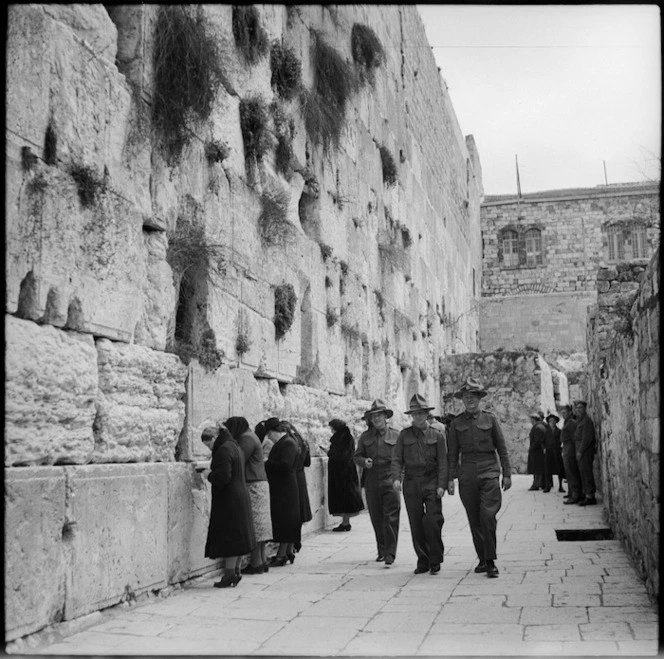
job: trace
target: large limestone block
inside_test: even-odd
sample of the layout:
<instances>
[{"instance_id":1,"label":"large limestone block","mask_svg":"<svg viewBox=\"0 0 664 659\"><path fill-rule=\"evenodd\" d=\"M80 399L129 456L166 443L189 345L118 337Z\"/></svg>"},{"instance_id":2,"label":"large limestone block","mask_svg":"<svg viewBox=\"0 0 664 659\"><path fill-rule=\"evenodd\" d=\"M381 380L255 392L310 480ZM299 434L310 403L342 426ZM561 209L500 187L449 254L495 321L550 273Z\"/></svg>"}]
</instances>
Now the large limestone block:
<instances>
[{"instance_id":1,"label":"large limestone block","mask_svg":"<svg viewBox=\"0 0 664 659\"><path fill-rule=\"evenodd\" d=\"M222 366L214 372L208 372L195 361L189 365L189 376L187 380L187 401L186 430L181 439L178 450L180 459L193 461L209 459L209 452L200 440L202 431L207 426L222 422L231 416L244 416L252 427L265 417L259 384L250 371Z\"/></svg>"},{"instance_id":2,"label":"large limestone block","mask_svg":"<svg viewBox=\"0 0 664 659\"><path fill-rule=\"evenodd\" d=\"M142 287L143 299L141 307L141 316L134 329L134 343L156 350L164 350L169 336L169 324L173 321L177 301L173 278L173 273L166 260L167 246L167 239L164 233L158 232L143 232L143 243L145 271L142 280Z\"/></svg>"},{"instance_id":3,"label":"large limestone block","mask_svg":"<svg viewBox=\"0 0 664 659\"><path fill-rule=\"evenodd\" d=\"M9 641L37 631L62 619L65 594L66 551L64 547L68 540L65 525L65 480L64 469L59 467L5 469L5 626L5 640Z\"/></svg>"},{"instance_id":4,"label":"large limestone block","mask_svg":"<svg viewBox=\"0 0 664 659\"><path fill-rule=\"evenodd\" d=\"M167 567L168 475L167 465L142 464L136 465L114 465L67 467L68 483L67 517L73 528L73 536L69 541L69 562L64 619L70 620L150 590L156 590L166 586Z\"/></svg>"},{"instance_id":5,"label":"large limestone block","mask_svg":"<svg viewBox=\"0 0 664 659\"><path fill-rule=\"evenodd\" d=\"M184 400L187 368L175 355L151 350L142 346L114 343L104 338L97 342L99 373L99 394L95 424L95 445L94 462L174 461L176 444L184 422Z\"/></svg>"},{"instance_id":6,"label":"large limestone block","mask_svg":"<svg viewBox=\"0 0 664 659\"><path fill-rule=\"evenodd\" d=\"M209 559L204 557L211 499L209 482L190 464L172 463L167 465L168 481L168 523L167 527L168 539L167 543L168 549L167 579L169 584L177 583L219 568L219 561Z\"/></svg>"},{"instance_id":7,"label":"large limestone block","mask_svg":"<svg viewBox=\"0 0 664 659\"><path fill-rule=\"evenodd\" d=\"M94 448L93 427L97 389L97 356L92 337L65 331L6 315L5 322L5 466L88 462Z\"/></svg>"},{"instance_id":8,"label":"large limestone block","mask_svg":"<svg viewBox=\"0 0 664 659\"><path fill-rule=\"evenodd\" d=\"M18 308L21 299L24 308L30 308L27 317L48 323L129 342L142 309L135 303L143 285L142 220L129 203L111 189L100 195L92 208L82 208L73 177L66 171L39 163L31 174L22 170L19 144L8 143L7 274L6 310L13 314Z\"/></svg>"}]
</instances>

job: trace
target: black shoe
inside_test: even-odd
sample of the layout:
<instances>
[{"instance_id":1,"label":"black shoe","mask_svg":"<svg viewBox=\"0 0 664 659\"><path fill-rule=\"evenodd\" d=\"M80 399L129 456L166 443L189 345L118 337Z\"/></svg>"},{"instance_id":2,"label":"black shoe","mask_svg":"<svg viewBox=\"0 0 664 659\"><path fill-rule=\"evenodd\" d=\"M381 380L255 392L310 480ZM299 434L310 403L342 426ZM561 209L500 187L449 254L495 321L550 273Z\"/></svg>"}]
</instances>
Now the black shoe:
<instances>
[{"instance_id":1,"label":"black shoe","mask_svg":"<svg viewBox=\"0 0 664 659\"><path fill-rule=\"evenodd\" d=\"M593 497L594 498L587 498L583 500L578 502L578 505L581 506L595 505L597 504L597 500Z\"/></svg>"},{"instance_id":2,"label":"black shoe","mask_svg":"<svg viewBox=\"0 0 664 659\"><path fill-rule=\"evenodd\" d=\"M488 578L497 578L499 574L499 571L497 567L496 567L494 563L493 565L487 565L486 568L486 573Z\"/></svg>"},{"instance_id":3,"label":"black shoe","mask_svg":"<svg viewBox=\"0 0 664 659\"><path fill-rule=\"evenodd\" d=\"M338 526L333 528L332 531L337 532L347 532L351 530L351 525L349 524L341 524Z\"/></svg>"},{"instance_id":4,"label":"black shoe","mask_svg":"<svg viewBox=\"0 0 664 659\"><path fill-rule=\"evenodd\" d=\"M269 572L269 565L268 563L264 563L262 567L263 567L263 572L265 573Z\"/></svg>"},{"instance_id":5,"label":"black shoe","mask_svg":"<svg viewBox=\"0 0 664 659\"><path fill-rule=\"evenodd\" d=\"M428 567L419 566L418 565L414 571L414 574L422 574L430 571Z\"/></svg>"},{"instance_id":6,"label":"black shoe","mask_svg":"<svg viewBox=\"0 0 664 659\"><path fill-rule=\"evenodd\" d=\"M439 573L441 568L440 565L441 564L432 564L430 567L430 571L429 569L430 574L434 575Z\"/></svg>"},{"instance_id":7,"label":"black shoe","mask_svg":"<svg viewBox=\"0 0 664 659\"><path fill-rule=\"evenodd\" d=\"M255 567L249 564L245 568L241 569L241 574L249 574L247 575L261 574L265 571L263 566L262 565L257 567Z\"/></svg>"},{"instance_id":8,"label":"black shoe","mask_svg":"<svg viewBox=\"0 0 664 659\"><path fill-rule=\"evenodd\" d=\"M287 553L286 557L291 564L293 564L295 559L295 554L293 553Z\"/></svg>"},{"instance_id":9,"label":"black shoe","mask_svg":"<svg viewBox=\"0 0 664 659\"><path fill-rule=\"evenodd\" d=\"M241 574L233 573L228 575L224 575L220 581L213 584L215 588L221 588L234 587L238 584L241 579Z\"/></svg>"},{"instance_id":10,"label":"black shoe","mask_svg":"<svg viewBox=\"0 0 664 659\"><path fill-rule=\"evenodd\" d=\"M487 570L487 566L485 562L480 562L474 569L475 574L476 573L485 573Z\"/></svg>"},{"instance_id":11,"label":"black shoe","mask_svg":"<svg viewBox=\"0 0 664 659\"><path fill-rule=\"evenodd\" d=\"M564 505L578 504L581 500L580 498L575 497L571 497L566 501L565 500Z\"/></svg>"},{"instance_id":12,"label":"black shoe","mask_svg":"<svg viewBox=\"0 0 664 659\"><path fill-rule=\"evenodd\" d=\"M546 487L548 488L543 488L542 492L547 493L551 491L551 488Z\"/></svg>"},{"instance_id":13,"label":"black shoe","mask_svg":"<svg viewBox=\"0 0 664 659\"><path fill-rule=\"evenodd\" d=\"M532 487L528 488L528 491L536 491L541 489L540 487L530 486Z\"/></svg>"},{"instance_id":14,"label":"black shoe","mask_svg":"<svg viewBox=\"0 0 664 659\"><path fill-rule=\"evenodd\" d=\"M384 556L381 554L379 554L375 560L377 562L381 562L385 560L385 556Z\"/></svg>"},{"instance_id":15,"label":"black shoe","mask_svg":"<svg viewBox=\"0 0 664 659\"><path fill-rule=\"evenodd\" d=\"M560 493L566 492L565 491L565 489L561 486L559 486L558 491Z\"/></svg>"},{"instance_id":16,"label":"black shoe","mask_svg":"<svg viewBox=\"0 0 664 659\"><path fill-rule=\"evenodd\" d=\"M271 559L270 566L271 567L276 567L285 566L286 562L287 562L288 558L287 556L275 556Z\"/></svg>"},{"instance_id":17,"label":"black shoe","mask_svg":"<svg viewBox=\"0 0 664 659\"><path fill-rule=\"evenodd\" d=\"M387 567L391 566L394 562L394 557L390 555L388 555L384 558L385 566Z\"/></svg>"}]
</instances>

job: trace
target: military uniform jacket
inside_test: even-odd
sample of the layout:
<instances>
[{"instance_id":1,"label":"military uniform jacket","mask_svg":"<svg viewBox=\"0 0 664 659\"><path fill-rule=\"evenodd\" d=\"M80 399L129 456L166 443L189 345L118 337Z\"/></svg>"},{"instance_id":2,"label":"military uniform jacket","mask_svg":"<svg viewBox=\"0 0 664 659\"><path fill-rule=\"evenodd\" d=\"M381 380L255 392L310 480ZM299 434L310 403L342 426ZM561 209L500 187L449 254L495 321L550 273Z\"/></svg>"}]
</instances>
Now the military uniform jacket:
<instances>
[{"instance_id":1,"label":"military uniform jacket","mask_svg":"<svg viewBox=\"0 0 664 659\"><path fill-rule=\"evenodd\" d=\"M357 446L354 456L355 463L362 468L366 468L366 459L371 458L373 462L373 469L383 471L391 469L392 456L399 432L393 428L387 427L385 432L381 433L375 428L372 427L363 433L359 438Z\"/></svg>"},{"instance_id":2,"label":"military uniform jacket","mask_svg":"<svg viewBox=\"0 0 664 659\"><path fill-rule=\"evenodd\" d=\"M586 415L583 419L577 421L575 430L574 441L577 454L582 454L589 450L595 450L595 434L594 425L590 417Z\"/></svg>"},{"instance_id":3,"label":"military uniform jacket","mask_svg":"<svg viewBox=\"0 0 664 659\"><path fill-rule=\"evenodd\" d=\"M460 456L462 468L464 463L476 463L477 471L489 476L500 476L499 460L504 478L511 478L511 467L504 437L497 419L492 413L480 409L476 414L472 415L466 412L460 414L451 421L448 434L448 461L449 465L448 482L456 477L457 468Z\"/></svg>"},{"instance_id":4,"label":"military uniform jacket","mask_svg":"<svg viewBox=\"0 0 664 659\"><path fill-rule=\"evenodd\" d=\"M561 441L563 445L571 443L573 446L576 427L576 422L571 416L564 420L563 426L561 432Z\"/></svg>"},{"instance_id":5,"label":"military uniform jacket","mask_svg":"<svg viewBox=\"0 0 664 659\"><path fill-rule=\"evenodd\" d=\"M445 439L442 433L429 426L424 431L412 426L401 431L398 436L392 459L391 476L393 481L404 479L411 477L430 477L436 481L436 488L447 488L447 452Z\"/></svg>"}]
</instances>

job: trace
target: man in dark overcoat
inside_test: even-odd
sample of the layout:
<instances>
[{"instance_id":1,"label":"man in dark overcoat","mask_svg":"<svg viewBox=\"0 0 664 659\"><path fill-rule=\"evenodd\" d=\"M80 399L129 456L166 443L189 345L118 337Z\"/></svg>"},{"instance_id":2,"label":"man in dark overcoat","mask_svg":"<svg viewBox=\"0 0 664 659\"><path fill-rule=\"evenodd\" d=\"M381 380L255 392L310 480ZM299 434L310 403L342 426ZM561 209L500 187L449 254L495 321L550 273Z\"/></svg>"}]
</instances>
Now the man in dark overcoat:
<instances>
[{"instance_id":1,"label":"man in dark overcoat","mask_svg":"<svg viewBox=\"0 0 664 659\"><path fill-rule=\"evenodd\" d=\"M454 478L458 476L460 496L467 514L473 541L479 562L473 570L477 573L486 573L489 578L497 578L500 572L495 564L497 556L496 517L502 503L500 476L502 471L502 491L511 488L511 468L506 445L498 420L493 414L480 408L480 400L488 394L481 383L473 378L469 378L453 396L462 400L465 410L451 421L448 436L448 493L454 495Z\"/></svg>"},{"instance_id":2,"label":"man in dark overcoat","mask_svg":"<svg viewBox=\"0 0 664 659\"><path fill-rule=\"evenodd\" d=\"M400 492L402 488L410 525L413 544L417 557L416 574L428 572L433 575L438 573L444 557L444 546L442 538L442 529L444 522L441 500L444 494L447 480L447 456L446 443L443 434L429 425L428 420L429 412L433 409L421 395L416 394L411 397L409 409L404 412L412 417L412 425L402 430L398 437L392 460L392 478L395 491Z\"/></svg>"},{"instance_id":3,"label":"man in dark overcoat","mask_svg":"<svg viewBox=\"0 0 664 659\"><path fill-rule=\"evenodd\" d=\"M579 400L574 402L574 411L576 422L574 441L577 461L582 485L583 499L577 503L581 506L594 505L597 503L595 496L596 489L593 471L593 465L596 442L594 425L591 419L587 414L587 405L585 401Z\"/></svg>"},{"instance_id":4,"label":"man in dark overcoat","mask_svg":"<svg viewBox=\"0 0 664 659\"><path fill-rule=\"evenodd\" d=\"M537 411L533 411L530 415L532 426L529 435L529 443L527 467L527 472L533 475L533 482L528 491L544 489L545 459L544 449L546 440L547 429L543 422L541 413Z\"/></svg>"},{"instance_id":5,"label":"man in dark overcoat","mask_svg":"<svg viewBox=\"0 0 664 659\"><path fill-rule=\"evenodd\" d=\"M367 506L377 542L377 562L385 561L386 568L393 564L396 557L400 517L401 502L399 494L392 488L391 469L392 456L399 432L388 425L388 421L393 415L393 410L389 409L382 400L376 398L364 416L370 427L359 438L354 457L355 463L364 470L364 483Z\"/></svg>"},{"instance_id":6,"label":"man in dark overcoat","mask_svg":"<svg viewBox=\"0 0 664 659\"><path fill-rule=\"evenodd\" d=\"M566 404L561 406L560 410L564 420L561 431L562 453L564 469L568 485L568 492L565 503L566 505L579 503L582 499L582 495L581 478L577 461L574 440L576 428L576 423L571 405Z\"/></svg>"}]
</instances>

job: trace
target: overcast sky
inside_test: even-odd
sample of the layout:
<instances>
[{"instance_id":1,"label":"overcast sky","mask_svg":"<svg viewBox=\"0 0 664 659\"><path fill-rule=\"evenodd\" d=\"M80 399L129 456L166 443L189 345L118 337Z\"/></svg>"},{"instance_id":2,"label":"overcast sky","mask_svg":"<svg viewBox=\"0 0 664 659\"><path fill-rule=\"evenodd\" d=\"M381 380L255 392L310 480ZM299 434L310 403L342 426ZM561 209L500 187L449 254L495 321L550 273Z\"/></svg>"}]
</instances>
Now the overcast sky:
<instances>
[{"instance_id":1,"label":"overcast sky","mask_svg":"<svg viewBox=\"0 0 664 659\"><path fill-rule=\"evenodd\" d=\"M485 195L516 193L515 155L518 157L522 193L604 184L604 160L608 183L630 182L660 177L661 115L661 82L660 13L657 5L418 5L429 41L447 86L463 135L473 134L480 157Z\"/></svg>"}]
</instances>

